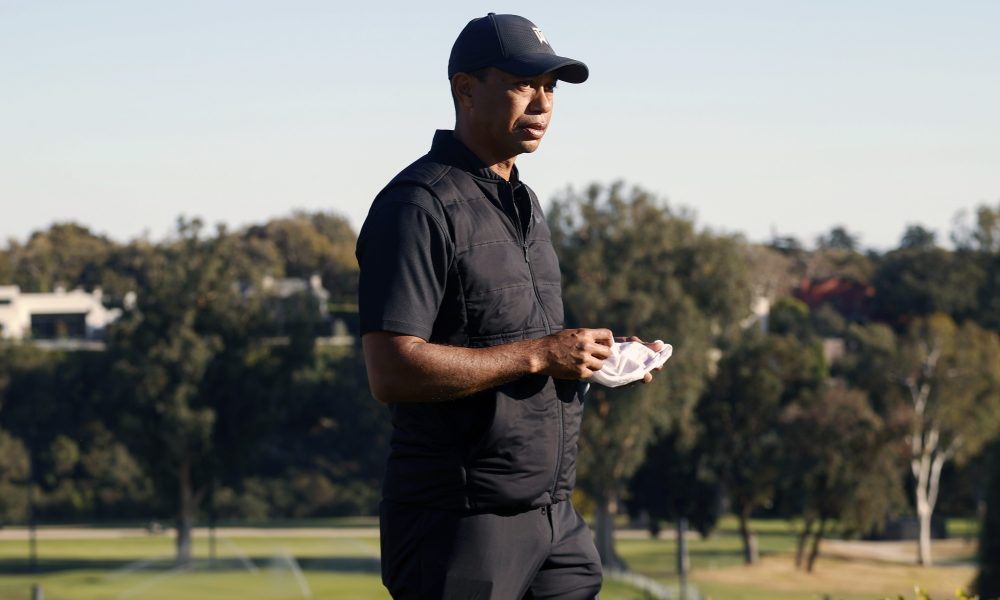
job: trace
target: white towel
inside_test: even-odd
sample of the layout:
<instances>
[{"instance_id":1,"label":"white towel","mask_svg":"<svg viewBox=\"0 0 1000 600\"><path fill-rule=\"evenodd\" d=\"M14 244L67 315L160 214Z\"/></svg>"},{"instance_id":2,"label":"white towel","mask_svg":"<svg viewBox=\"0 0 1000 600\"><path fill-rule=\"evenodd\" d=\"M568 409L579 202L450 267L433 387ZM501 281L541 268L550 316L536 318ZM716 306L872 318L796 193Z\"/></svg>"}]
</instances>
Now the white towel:
<instances>
[{"instance_id":1,"label":"white towel","mask_svg":"<svg viewBox=\"0 0 1000 600\"><path fill-rule=\"evenodd\" d=\"M649 348L644 342L614 342L611 348L611 355L605 360L601 370L593 374L589 381L609 387L618 387L641 379L649 372L662 366L672 354L672 345L664 344L661 350L657 352Z\"/></svg>"}]
</instances>

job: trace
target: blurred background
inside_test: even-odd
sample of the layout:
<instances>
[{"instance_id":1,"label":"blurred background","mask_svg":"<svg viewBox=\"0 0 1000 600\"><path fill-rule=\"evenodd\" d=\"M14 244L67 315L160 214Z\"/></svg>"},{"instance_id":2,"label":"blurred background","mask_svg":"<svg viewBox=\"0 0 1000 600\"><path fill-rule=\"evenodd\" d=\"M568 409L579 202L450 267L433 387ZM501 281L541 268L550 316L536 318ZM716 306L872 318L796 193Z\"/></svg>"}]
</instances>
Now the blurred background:
<instances>
[{"instance_id":1,"label":"blurred background","mask_svg":"<svg viewBox=\"0 0 1000 600\"><path fill-rule=\"evenodd\" d=\"M1000 47L996 3L848 2L825 6L796 3L516 3L501 8L475 2L343 6L327 2L0 2L0 359L0 598L388 598L378 580L377 505L389 427L386 409L369 396L358 336L356 237L373 196L397 171L427 150L434 129L454 124L445 66L452 41L467 21L492 10L524 14L544 30L557 52L587 62L592 78L582 85L559 84L553 124L539 153L519 158L520 173L542 199L561 261L568 323L670 342L676 352L656 382L636 389L591 391L583 428L576 504L592 525L608 575L605 598L848 599L910 596L916 586L938 599L962 589L1000 597L1000 112Z\"/></svg>"}]
</instances>

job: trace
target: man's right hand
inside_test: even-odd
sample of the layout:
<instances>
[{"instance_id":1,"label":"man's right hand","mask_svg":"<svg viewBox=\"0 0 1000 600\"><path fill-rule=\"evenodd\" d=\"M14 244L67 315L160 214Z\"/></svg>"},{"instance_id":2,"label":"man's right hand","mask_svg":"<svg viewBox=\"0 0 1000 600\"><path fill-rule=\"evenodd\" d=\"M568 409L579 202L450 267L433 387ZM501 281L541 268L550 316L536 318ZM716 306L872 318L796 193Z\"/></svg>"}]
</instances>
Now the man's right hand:
<instances>
[{"instance_id":1,"label":"man's right hand","mask_svg":"<svg viewBox=\"0 0 1000 600\"><path fill-rule=\"evenodd\" d=\"M613 339L611 331L604 329L569 329L538 339L520 341L483 348L456 347L432 343L414 336L383 331L367 332L361 339L372 393L379 401L389 404L403 402L436 402L472 397L481 391L499 386L531 373L542 373L555 378L571 380L586 379L602 368L604 359L609 357Z\"/></svg>"},{"instance_id":2,"label":"man's right hand","mask_svg":"<svg viewBox=\"0 0 1000 600\"><path fill-rule=\"evenodd\" d=\"M610 349L614 339L611 331L607 329L592 329L580 328L564 330L536 340L536 356L534 361L534 370L557 379L587 379L602 368L604 359L610 357Z\"/></svg>"}]
</instances>

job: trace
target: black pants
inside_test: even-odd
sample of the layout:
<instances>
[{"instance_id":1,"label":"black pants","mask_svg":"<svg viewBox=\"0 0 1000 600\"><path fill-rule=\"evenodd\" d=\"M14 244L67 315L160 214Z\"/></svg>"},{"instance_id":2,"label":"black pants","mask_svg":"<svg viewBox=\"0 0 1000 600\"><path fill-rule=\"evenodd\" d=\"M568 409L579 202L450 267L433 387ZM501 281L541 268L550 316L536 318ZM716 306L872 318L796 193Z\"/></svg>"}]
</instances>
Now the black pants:
<instances>
[{"instance_id":1,"label":"black pants","mask_svg":"<svg viewBox=\"0 0 1000 600\"><path fill-rule=\"evenodd\" d=\"M601 566L589 528L569 501L512 515L458 513L383 502L381 508L382 580L395 600L540 600L544 599L589 600L597 598L602 582Z\"/></svg>"}]
</instances>

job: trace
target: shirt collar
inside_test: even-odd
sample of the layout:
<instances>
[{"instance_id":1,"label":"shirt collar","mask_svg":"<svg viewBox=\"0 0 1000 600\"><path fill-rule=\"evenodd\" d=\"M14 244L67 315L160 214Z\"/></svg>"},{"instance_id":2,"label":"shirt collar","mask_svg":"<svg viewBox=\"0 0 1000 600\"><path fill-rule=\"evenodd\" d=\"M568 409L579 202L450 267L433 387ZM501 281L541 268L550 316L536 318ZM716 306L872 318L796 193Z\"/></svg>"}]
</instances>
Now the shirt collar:
<instances>
[{"instance_id":1,"label":"shirt collar","mask_svg":"<svg viewBox=\"0 0 1000 600\"><path fill-rule=\"evenodd\" d=\"M468 172L478 177L498 181L504 181L493 171L466 146L455 137L453 130L436 130L429 155L436 160ZM521 186L516 165L512 169L510 183L515 189Z\"/></svg>"}]
</instances>

